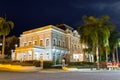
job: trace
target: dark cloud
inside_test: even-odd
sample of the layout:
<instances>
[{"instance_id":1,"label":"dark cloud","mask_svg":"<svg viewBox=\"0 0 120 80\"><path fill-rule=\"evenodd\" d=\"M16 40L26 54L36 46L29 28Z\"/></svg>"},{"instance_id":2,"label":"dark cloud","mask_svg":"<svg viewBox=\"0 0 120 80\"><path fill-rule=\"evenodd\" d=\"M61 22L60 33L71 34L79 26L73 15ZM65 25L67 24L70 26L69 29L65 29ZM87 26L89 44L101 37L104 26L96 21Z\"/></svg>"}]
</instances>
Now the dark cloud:
<instances>
[{"instance_id":1,"label":"dark cloud","mask_svg":"<svg viewBox=\"0 0 120 80\"><path fill-rule=\"evenodd\" d=\"M106 15L110 16L110 20L116 25L119 30L120 30L118 26L120 25L120 21L119 23L120 19L119 15L120 13L120 1L118 0L98 0L100 1L96 0L83 0L85 1L76 0L74 3L74 1L69 4L76 9L78 11L83 10L81 11L85 13L85 15L89 15L98 16Z\"/></svg>"},{"instance_id":2,"label":"dark cloud","mask_svg":"<svg viewBox=\"0 0 120 80\"><path fill-rule=\"evenodd\" d=\"M120 11L120 5L119 7L120 1L118 0L33 0L35 1L31 0L1 0L0 5L0 16L4 17L6 12L7 18L9 20L13 20L15 23L15 27L13 31L12 30L12 34L14 34L18 35L24 31L27 30L42 26L50 24L57 25L55 24L65 23L75 28L83 21L81 19L83 15L87 15L90 16L90 15L98 17L104 15L109 15L111 19L111 20L117 27L119 29L120 22L119 24L120 19L119 17Z\"/></svg>"}]
</instances>

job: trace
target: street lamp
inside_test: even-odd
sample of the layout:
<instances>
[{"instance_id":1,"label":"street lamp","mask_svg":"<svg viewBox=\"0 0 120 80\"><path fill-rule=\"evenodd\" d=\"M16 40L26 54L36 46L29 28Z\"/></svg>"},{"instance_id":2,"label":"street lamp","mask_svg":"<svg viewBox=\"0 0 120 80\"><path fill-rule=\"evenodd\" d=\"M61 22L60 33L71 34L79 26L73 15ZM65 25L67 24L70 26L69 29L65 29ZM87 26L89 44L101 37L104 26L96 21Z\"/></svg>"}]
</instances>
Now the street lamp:
<instances>
[{"instance_id":1,"label":"street lamp","mask_svg":"<svg viewBox=\"0 0 120 80\"><path fill-rule=\"evenodd\" d=\"M66 60L62 59L62 67L65 67L65 61Z\"/></svg>"},{"instance_id":2,"label":"street lamp","mask_svg":"<svg viewBox=\"0 0 120 80\"><path fill-rule=\"evenodd\" d=\"M19 45L15 44L15 48L19 47L17 46Z\"/></svg>"},{"instance_id":3,"label":"street lamp","mask_svg":"<svg viewBox=\"0 0 120 80\"><path fill-rule=\"evenodd\" d=\"M40 65L43 70L43 59L40 59Z\"/></svg>"}]
</instances>

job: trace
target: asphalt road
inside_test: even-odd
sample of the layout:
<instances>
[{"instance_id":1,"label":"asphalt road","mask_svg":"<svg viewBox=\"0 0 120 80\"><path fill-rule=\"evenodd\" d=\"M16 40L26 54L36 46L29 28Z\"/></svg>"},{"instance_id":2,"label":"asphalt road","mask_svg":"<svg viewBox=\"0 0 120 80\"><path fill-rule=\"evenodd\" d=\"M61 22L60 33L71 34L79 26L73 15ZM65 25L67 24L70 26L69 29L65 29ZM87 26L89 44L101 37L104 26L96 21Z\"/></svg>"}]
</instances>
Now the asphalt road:
<instances>
[{"instance_id":1,"label":"asphalt road","mask_svg":"<svg viewBox=\"0 0 120 80\"><path fill-rule=\"evenodd\" d=\"M0 71L0 80L120 80L120 71L103 72L8 72Z\"/></svg>"}]
</instances>

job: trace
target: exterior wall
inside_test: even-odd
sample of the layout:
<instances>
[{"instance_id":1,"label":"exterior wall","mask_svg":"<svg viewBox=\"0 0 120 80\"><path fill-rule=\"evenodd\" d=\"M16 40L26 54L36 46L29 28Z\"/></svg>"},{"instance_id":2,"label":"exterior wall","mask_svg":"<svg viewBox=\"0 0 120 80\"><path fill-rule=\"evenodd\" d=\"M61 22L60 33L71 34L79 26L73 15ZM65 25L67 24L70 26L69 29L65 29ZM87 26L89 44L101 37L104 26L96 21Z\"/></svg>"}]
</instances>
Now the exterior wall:
<instances>
[{"instance_id":1,"label":"exterior wall","mask_svg":"<svg viewBox=\"0 0 120 80\"><path fill-rule=\"evenodd\" d=\"M78 62L83 61L83 54L73 54L73 62Z\"/></svg>"},{"instance_id":2,"label":"exterior wall","mask_svg":"<svg viewBox=\"0 0 120 80\"><path fill-rule=\"evenodd\" d=\"M81 61L85 60L80 56L77 57L81 60L76 60L74 56L75 55L82 55L84 57L82 49L82 45L80 43L80 37L77 32L76 30L72 31L70 30L66 30L66 42L68 43L66 43L68 50L69 48L70 60L72 62Z\"/></svg>"},{"instance_id":3,"label":"exterior wall","mask_svg":"<svg viewBox=\"0 0 120 80\"><path fill-rule=\"evenodd\" d=\"M16 51L12 53L12 60L18 60L22 61L29 60L33 60L34 55L33 54L33 46L28 46L26 47L19 47L14 50Z\"/></svg>"},{"instance_id":4,"label":"exterior wall","mask_svg":"<svg viewBox=\"0 0 120 80\"><path fill-rule=\"evenodd\" d=\"M34 33L33 33L22 35L21 34L20 41L20 47L25 46L33 45L40 46L41 46L40 44L40 40L44 40L43 41L44 46L43 44L42 46L46 47L46 43L45 43L47 39L51 40L51 30L49 29L47 30L42 31ZM51 44L52 43L48 44L51 45ZM36 44L35 42L36 40ZM50 42L50 41L49 40L49 42ZM48 46L47 45L47 47L48 47Z\"/></svg>"},{"instance_id":5,"label":"exterior wall","mask_svg":"<svg viewBox=\"0 0 120 80\"><path fill-rule=\"evenodd\" d=\"M66 38L65 32L61 32L57 30L53 29L52 30L52 38L51 36L52 42L50 43L52 43L51 47L52 45L52 55L51 53L54 63L56 63L56 61L60 63L61 63L62 59L63 59L65 54L66 54L68 50L67 51L66 44L65 45L66 41L65 38L66 40L65 36Z\"/></svg>"}]
</instances>

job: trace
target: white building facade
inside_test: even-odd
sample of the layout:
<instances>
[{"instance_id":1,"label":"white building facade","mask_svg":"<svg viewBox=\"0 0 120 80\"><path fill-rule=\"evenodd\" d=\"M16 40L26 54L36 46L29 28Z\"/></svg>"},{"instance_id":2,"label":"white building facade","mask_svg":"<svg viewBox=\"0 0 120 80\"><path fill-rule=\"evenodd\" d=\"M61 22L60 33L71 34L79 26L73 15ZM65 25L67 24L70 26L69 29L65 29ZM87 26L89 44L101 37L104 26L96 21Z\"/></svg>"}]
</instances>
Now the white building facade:
<instances>
[{"instance_id":1,"label":"white building facade","mask_svg":"<svg viewBox=\"0 0 120 80\"><path fill-rule=\"evenodd\" d=\"M64 24L60 24L62 25L56 26L50 25L39 28L38 28L31 30L26 31L21 34L19 38L20 40L20 46L15 49L12 53L12 60L28 61L31 60L41 60L41 59L45 61L53 61L56 65L56 62L61 63L62 59L65 59L65 61L70 62L75 62L84 61L84 54L82 50L82 45L80 43L80 37L77 31L72 29L72 28Z\"/></svg>"}]
</instances>

